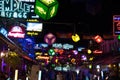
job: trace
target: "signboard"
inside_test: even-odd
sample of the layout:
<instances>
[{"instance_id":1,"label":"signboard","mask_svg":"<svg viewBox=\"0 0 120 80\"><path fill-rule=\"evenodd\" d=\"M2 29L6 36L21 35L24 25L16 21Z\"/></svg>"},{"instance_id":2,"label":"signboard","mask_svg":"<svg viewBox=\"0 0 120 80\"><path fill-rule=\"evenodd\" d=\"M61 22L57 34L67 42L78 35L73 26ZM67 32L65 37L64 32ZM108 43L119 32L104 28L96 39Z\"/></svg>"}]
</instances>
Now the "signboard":
<instances>
[{"instance_id":1,"label":"signboard","mask_svg":"<svg viewBox=\"0 0 120 80\"><path fill-rule=\"evenodd\" d=\"M4 35L6 38L8 33L7 30L2 27L0 29L0 33Z\"/></svg>"},{"instance_id":2,"label":"signboard","mask_svg":"<svg viewBox=\"0 0 120 80\"><path fill-rule=\"evenodd\" d=\"M120 34L120 15L114 15L113 18L113 35L116 36Z\"/></svg>"},{"instance_id":3,"label":"signboard","mask_svg":"<svg viewBox=\"0 0 120 80\"><path fill-rule=\"evenodd\" d=\"M32 22L28 22L27 25L26 32L27 30L27 35L32 35L30 36L37 35L38 35L40 31L41 32L42 32L43 24L42 23Z\"/></svg>"},{"instance_id":4,"label":"signboard","mask_svg":"<svg viewBox=\"0 0 120 80\"><path fill-rule=\"evenodd\" d=\"M32 31L41 32L42 30L43 24L41 23L32 23L28 22L27 25L27 31Z\"/></svg>"},{"instance_id":5,"label":"signboard","mask_svg":"<svg viewBox=\"0 0 120 80\"><path fill-rule=\"evenodd\" d=\"M34 13L34 8L35 0L0 0L0 15L1 17L10 18L20 18L25 19L32 18L36 19L34 18L39 18L39 16Z\"/></svg>"},{"instance_id":6,"label":"signboard","mask_svg":"<svg viewBox=\"0 0 120 80\"><path fill-rule=\"evenodd\" d=\"M36 59L39 60L48 60L50 58L47 56L37 56Z\"/></svg>"},{"instance_id":7,"label":"signboard","mask_svg":"<svg viewBox=\"0 0 120 80\"><path fill-rule=\"evenodd\" d=\"M63 49L70 50L68 49L73 49L75 47L71 44L66 44L68 43L65 44L59 43L56 43L52 44L53 49L54 48Z\"/></svg>"},{"instance_id":8,"label":"signboard","mask_svg":"<svg viewBox=\"0 0 120 80\"><path fill-rule=\"evenodd\" d=\"M24 28L21 27L23 26L13 26L9 32L8 33L8 37L20 38L24 38L25 34L25 32Z\"/></svg>"},{"instance_id":9,"label":"signboard","mask_svg":"<svg viewBox=\"0 0 120 80\"><path fill-rule=\"evenodd\" d=\"M39 49L48 48L48 44L44 43L38 43L40 44L35 44L34 49Z\"/></svg>"}]
</instances>

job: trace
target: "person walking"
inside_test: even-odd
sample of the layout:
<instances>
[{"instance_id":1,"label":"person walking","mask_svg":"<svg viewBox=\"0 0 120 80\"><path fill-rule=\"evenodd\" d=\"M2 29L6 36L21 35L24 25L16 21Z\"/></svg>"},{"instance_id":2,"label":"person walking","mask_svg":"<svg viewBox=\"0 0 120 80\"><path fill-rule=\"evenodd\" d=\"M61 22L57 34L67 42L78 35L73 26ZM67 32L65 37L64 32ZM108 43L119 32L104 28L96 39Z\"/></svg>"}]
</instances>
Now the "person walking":
<instances>
[{"instance_id":1,"label":"person walking","mask_svg":"<svg viewBox=\"0 0 120 80\"><path fill-rule=\"evenodd\" d=\"M63 76L61 72L58 72L56 76L57 76L56 79L57 80L63 80Z\"/></svg>"}]
</instances>

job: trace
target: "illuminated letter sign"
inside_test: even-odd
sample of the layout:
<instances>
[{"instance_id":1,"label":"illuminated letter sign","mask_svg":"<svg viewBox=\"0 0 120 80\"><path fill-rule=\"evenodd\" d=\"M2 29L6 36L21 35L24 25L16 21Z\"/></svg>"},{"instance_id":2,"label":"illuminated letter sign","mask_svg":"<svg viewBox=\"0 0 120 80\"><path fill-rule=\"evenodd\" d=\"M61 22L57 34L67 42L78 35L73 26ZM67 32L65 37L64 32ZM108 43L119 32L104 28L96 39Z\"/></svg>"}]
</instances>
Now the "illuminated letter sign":
<instances>
[{"instance_id":1,"label":"illuminated letter sign","mask_svg":"<svg viewBox=\"0 0 120 80\"><path fill-rule=\"evenodd\" d=\"M48 46L48 44L44 43L38 43L40 44L35 44L34 49L41 49L49 47Z\"/></svg>"},{"instance_id":2,"label":"illuminated letter sign","mask_svg":"<svg viewBox=\"0 0 120 80\"><path fill-rule=\"evenodd\" d=\"M53 46L52 47L61 49L65 49L68 50L69 49L73 49L75 47L73 45L69 44L65 43L67 44L55 43L51 45Z\"/></svg>"},{"instance_id":3,"label":"illuminated letter sign","mask_svg":"<svg viewBox=\"0 0 120 80\"><path fill-rule=\"evenodd\" d=\"M24 38L25 34L23 28L20 26L13 26L15 27L11 27L13 28L9 31L8 36L11 37L20 38Z\"/></svg>"},{"instance_id":4,"label":"illuminated letter sign","mask_svg":"<svg viewBox=\"0 0 120 80\"><path fill-rule=\"evenodd\" d=\"M94 50L93 53L96 54L102 54L104 52L100 50Z\"/></svg>"},{"instance_id":5,"label":"illuminated letter sign","mask_svg":"<svg viewBox=\"0 0 120 80\"><path fill-rule=\"evenodd\" d=\"M120 33L120 15L114 15L113 18L113 33L114 37L115 35L119 35Z\"/></svg>"},{"instance_id":6,"label":"illuminated letter sign","mask_svg":"<svg viewBox=\"0 0 120 80\"><path fill-rule=\"evenodd\" d=\"M37 33L42 31L42 29L43 26L42 25L44 24L40 23L33 23L35 22L31 23L33 22L28 22L27 24L27 28L26 31L27 29L27 34L33 36L34 35L38 35L40 33Z\"/></svg>"},{"instance_id":7,"label":"illuminated letter sign","mask_svg":"<svg viewBox=\"0 0 120 80\"><path fill-rule=\"evenodd\" d=\"M37 56L36 59L39 60L37 59L42 60L43 59L48 60L50 58L47 56Z\"/></svg>"},{"instance_id":8,"label":"illuminated letter sign","mask_svg":"<svg viewBox=\"0 0 120 80\"><path fill-rule=\"evenodd\" d=\"M39 18L39 16L37 15L35 15L34 10L34 6L35 0L0 0L0 15L1 17L14 18L20 18L24 19L31 18ZM33 15L34 12L34 17ZM34 4L31 4L32 3Z\"/></svg>"}]
</instances>

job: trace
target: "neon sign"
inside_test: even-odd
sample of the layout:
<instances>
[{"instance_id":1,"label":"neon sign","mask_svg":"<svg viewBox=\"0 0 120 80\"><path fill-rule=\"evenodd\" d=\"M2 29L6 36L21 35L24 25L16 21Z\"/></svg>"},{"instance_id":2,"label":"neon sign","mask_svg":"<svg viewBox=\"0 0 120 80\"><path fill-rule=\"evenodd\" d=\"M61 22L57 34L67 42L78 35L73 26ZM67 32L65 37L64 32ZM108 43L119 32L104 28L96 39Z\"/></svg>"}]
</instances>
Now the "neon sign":
<instances>
[{"instance_id":1,"label":"neon sign","mask_svg":"<svg viewBox=\"0 0 120 80\"><path fill-rule=\"evenodd\" d=\"M48 44L44 43L38 43L40 44L35 44L35 45L34 49L38 49L47 48L48 46Z\"/></svg>"},{"instance_id":2,"label":"neon sign","mask_svg":"<svg viewBox=\"0 0 120 80\"><path fill-rule=\"evenodd\" d=\"M102 54L104 52L100 50L94 50L93 53L96 54Z\"/></svg>"},{"instance_id":3,"label":"neon sign","mask_svg":"<svg viewBox=\"0 0 120 80\"><path fill-rule=\"evenodd\" d=\"M33 36L38 35L38 32L32 32L28 31L27 34L28 35L32 36L35 35Z\"/></svg>"},{"instance_id":4,"label":"neon sign","mask_svg":"<svg viewBox=\"0 0 120 80\"><path fill-rule=\"evenodd\" d=\"M34 14L34 4L30 4L35 2L35 0L0 0L0 15L1 17L14 18L22 18L26 19L30 17L31 18L38 18L40 17ZM28 15L29 13L29 17Z\"/></svg>"},{"instance_id":5,"label":"neon sign","mask_svg":"<svg viewBox=\"0 0 120 80\"><path fill-rule=\"evenodd\" d=\"M115 35L119 35L120 33L120 15L114 15L113 18L113 33L114 37Z\"/></svg>"},{"instance_id":6,"label":"neon sign","mask_svg":"<svg viewBox=\"0 0 120 80\"><path fill-rule=\"evenodd\" d=\"M36 59L40 59L38 60L42 59L45 60L43 59L47 60L50 58L47 56L37 56Z\"/></svg>"},{"instance_id":7,"label":"neon sign","mask_svg":"<svg viewBox=\"0 0 120 80\"><path fill-rule=\"evenodd\" d=\"M28 22L27 25L27 29L25 30L30 31L34 31L41 32L42 30L43 24L41 23L32 23Z\"/></svg>"},{"instance_id":8,"label":"neon sign","mask_svg":"<svg viewBox=\"0 0 120 80\"><path fill-rule=\"evenodd\" d=\"M0 33L4 35L6 38L8 33L7 30L2 27L0 30Z\"/></svg>"},{"instance_id":9,"label":"neon sign","mask_svg":"<svg viewBox=\"0 0 120 80\"><path fill-rule=\"evenodd\" d=\"M69 44L63 44L59 43L56 43L52 44L52 47L56 48L70 50L68 49L73 49L75 47L73 45Z\"/></svg>"},{"instance_id":10,"label":"neon sign","mask_svg":"<svg viewBox=\"0 0 120 80\"><path fill-rule=\"evenodd\" d=\"M19 26L13 26L15 27L11 27L13 28L9 31L8 36L11 37L20 38L24 38L25 34L23 29Z\"/></svg>"}]
</instances>

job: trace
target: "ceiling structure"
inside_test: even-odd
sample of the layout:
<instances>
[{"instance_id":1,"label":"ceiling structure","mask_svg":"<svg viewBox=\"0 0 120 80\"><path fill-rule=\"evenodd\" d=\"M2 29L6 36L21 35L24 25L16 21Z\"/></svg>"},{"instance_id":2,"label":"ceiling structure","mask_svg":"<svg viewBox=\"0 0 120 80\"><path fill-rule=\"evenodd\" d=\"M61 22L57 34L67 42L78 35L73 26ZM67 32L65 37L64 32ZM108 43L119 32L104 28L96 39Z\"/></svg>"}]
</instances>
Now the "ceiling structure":
<instances>
[{"instance_id":1,"label":"ceiling structure","mask_svg":"<svg viewBox=\"0 0 120 80\"><path fill-rule=\"evenodd\" d=\"M63 0L58 0L59 4L57 15L52 18L48 20L44 21L45 20L41 20L39 21L43 22L43 32L39 35L41 36L37 36L36 42L39 42L43 40L45 34L49 33L50 32L56 35L57 32L64 33L76 33L80 35L85 35L83 34L91 35L95 35L100 34L98 35L108 34L112 35L113 34L112 25L112 18L114 14L118 14L120 12L116 13L117 11L118 5L117 3L112 1L113 0ZM67 41L66 40L57 39L58 42L66 42ZM82 41L79 43L86 45L86 42ZM71 42L73 41L69 40L67 42Z\"/></svg>"},{"instance_id":2,"label":"ceiling structure","mask_svg":"<svg viewBox=\"0 0 120 80\"><path fill-rule=\"evenodd\" d=\"M55 30L64 31L70 31L72 32L75 26L77 32L95 33L98 32L98 33L100 32L107 33L111 31L112 30L111 26L112 28L112 7L114 4L112 6L112 1L104 0L84 0L86 1L82 0L63 0L65 1L58 0L59 4L58 12L56 16L53 18L47 21L48 22L53 22L50 24L62 24L64 25L60 25L50 26L50 28L54 27ZM69 30L68 28L69 26ZM49 26L49 23L48 24Z\"/></svg>"}]
</instances>

